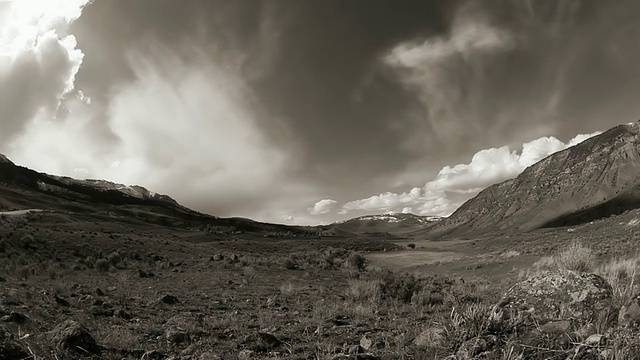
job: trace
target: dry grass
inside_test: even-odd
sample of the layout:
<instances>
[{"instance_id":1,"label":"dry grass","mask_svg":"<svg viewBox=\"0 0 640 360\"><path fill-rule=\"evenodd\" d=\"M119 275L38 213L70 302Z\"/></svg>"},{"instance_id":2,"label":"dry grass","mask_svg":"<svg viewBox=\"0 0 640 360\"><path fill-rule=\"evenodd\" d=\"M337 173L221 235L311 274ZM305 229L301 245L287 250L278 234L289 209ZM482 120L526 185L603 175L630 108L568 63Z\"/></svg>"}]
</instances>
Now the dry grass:
<instances>
[{"instance_id":1,"label":"dry grass","mask_svg":"<svg viewBox=\"0 0 640 360\"><path fill-rule=\"evenodd\" d=\"M632 259L613 259L609 262L602 265L594 272L601 276L611 285L613 290L614 302L615 306L621 306L629 302L633 296L637 294L640 289L638 278L638 261L637 257Z\"/></svg>"},{"instance_id":2,"label":"dry grass","mask_svg":"<svg viewBox=\"0 0 640 360\"><path fill-rule=\"evenodd\" d=\"M543 257L533 264L533 268L535 271L559 269L570 270L580 272L590 272L595 268L596 256L592 249L577 241L564 248L559 250L553 255Z\"/></svg>"},{"instance_id":3,"label":"dry grass","mask_svg":"<svg viewBox=\"0 0 640 360\"><path fill-rule=\"evenodd\" d=\"M595 255L592 249L576 241L563 250L558 252L554 257L555 259L555 263L558 268L580 272L588 272L592 270L595 264Z\"/></svg>"}]
</instances>

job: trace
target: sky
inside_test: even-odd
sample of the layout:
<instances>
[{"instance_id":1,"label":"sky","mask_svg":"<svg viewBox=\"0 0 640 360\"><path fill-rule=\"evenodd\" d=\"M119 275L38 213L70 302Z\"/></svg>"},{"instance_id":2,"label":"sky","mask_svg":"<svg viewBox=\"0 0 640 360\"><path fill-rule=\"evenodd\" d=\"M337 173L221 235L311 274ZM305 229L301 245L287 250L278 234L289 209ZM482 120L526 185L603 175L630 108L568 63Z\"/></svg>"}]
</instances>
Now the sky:
<instances>
[{"instance_id":1,"label":"sky","mask_svg":"<svg viewBox=\"0 0 640 360\"><path fill-rule=\"evenodd\" d=\"M399 212L445 216L487 186L514 177L536 161L616 125L637 120L640 112L640 1L565 0L549 1L521 0L366 0L0 0L0 152L19 164L44 172L80 178L101 178L170 195L185 206L218 216L238 216L286 224L321 224L368 214Z\"/></svg>"}]
</instances>

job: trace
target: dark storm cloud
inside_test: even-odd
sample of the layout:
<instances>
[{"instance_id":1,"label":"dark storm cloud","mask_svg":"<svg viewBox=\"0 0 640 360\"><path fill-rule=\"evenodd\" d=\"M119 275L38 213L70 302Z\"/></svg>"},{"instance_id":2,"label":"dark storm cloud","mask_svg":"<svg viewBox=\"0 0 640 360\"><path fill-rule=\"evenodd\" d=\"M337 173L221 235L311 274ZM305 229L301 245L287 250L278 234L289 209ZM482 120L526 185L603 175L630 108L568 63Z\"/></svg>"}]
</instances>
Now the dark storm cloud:
<instances>
[{"instance_id":1,"label":"dark storm cloud","mask_svg":"<svg viewBox=\"0 0 640 360\"><path fill-rule=\"evenodd\" d=\"M76 24L79 40L87 52L93 52L91 47L102 47L105 55L87 59L78 80L81 87L103 86L118 81L129 81L133 76L123 55L130 48L144 48L149 40L158 41L188 58L194 50L216 57L223 57L240 68L243 75L250 84L266 115L260 121L263 130L275 138L282 138L281 132L293 134L296 142L305 145L301 148L306 174L315 179L348 167L352 172L342 174L341 178L357 182L361 176L372 176L379 172L396 170L403 165L396 160L407 155L396 145L412 130L390 126L390 119L400 119L409 107L417 105L402 86L386 69L381 69L377 59L394 43L408 37L435 34L446 29L447 16L454 3L443 4L439 1L412 1L401 7L389 7L386 1L368 1L366 6L358 2L330 1L277 1L273 2L201 1L153 1L96 1ZM100 42L89 40L98 37Z\"/></svg>"},{"instance_id":2,"label":"dark storm cloud","mask_svg":"<svg viewBox=\"0 0 640 360\"><path fill-rule=\"evenodd\" d=\"M84 57L77 75L74 68L51 67L50 79L71 79L72 92L42 78L34 83L56 85L20 110L20 120L3 124L2 132L18 134L18 140L1 147L26 165L69 175L84 174L140 184L173 195L188 206L219 215L241 215L270 220L293 219L297 222L329 221L339 218L335 211L366 208L396 210L437 208L451 210L465 197L445 195L464 176L465 190L456 185L453 190L468 194L505 174L513 177L522 167L521 155L511 153L525 144L536 144L537 155L549 153L579 133L589 133L637 118L640 90L639 3L629 0L610 2L591 0L532 1L528 0L464 1L327 1L135 0L97 0L72 24L69 33L75 35ZM47 101L61 102L57 121L39 123L32 118ZM32 71L14 72L16 84L28 84ZM427 183L437 183L444 195L425 194ZM76 98L79 88L92 99L90 105ZM5 93L0 104L14 103ZM482 175L481 181L473 182L475 171ZM534 139L554 135L554 140Z\"/></svg>"}]
</instances>

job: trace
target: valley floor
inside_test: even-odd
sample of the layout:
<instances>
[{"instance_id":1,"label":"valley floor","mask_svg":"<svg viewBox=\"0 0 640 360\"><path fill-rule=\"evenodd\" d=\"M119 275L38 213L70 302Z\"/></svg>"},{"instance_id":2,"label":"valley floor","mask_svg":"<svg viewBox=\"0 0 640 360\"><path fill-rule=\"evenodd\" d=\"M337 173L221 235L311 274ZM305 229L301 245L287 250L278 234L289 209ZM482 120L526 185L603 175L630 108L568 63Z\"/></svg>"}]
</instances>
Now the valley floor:
<instances>
[{"instance_id":1,"label":"valley floor","mask_svg":"<svg viewBox=\"0 0 640 360\"><path fill-rule=\"evenodd\" d=\"M354 239L242 239L232 235L222 238L200 231L77 217L52 213L34 213L0 219L0 340L14 345L32 359L312 359L440 359L459 352L464 341L473 338L473 324L481 319L509 286L526 276L535 262L577 238L592 246L606 236L617 238L595 247L598 261L636 251L638 234L629 224L636 214L628 213L617 231L597 223L573 229L560 229L517 235L443 241ZM569 350L559 345L536 351L512 344L492 352L489 358L514 359L528 351L524 358L565 358ZM60 333L86 331L95 341L75 343ZM451 324L458 312L466 322Z\"/></svg>"}]
</instances>

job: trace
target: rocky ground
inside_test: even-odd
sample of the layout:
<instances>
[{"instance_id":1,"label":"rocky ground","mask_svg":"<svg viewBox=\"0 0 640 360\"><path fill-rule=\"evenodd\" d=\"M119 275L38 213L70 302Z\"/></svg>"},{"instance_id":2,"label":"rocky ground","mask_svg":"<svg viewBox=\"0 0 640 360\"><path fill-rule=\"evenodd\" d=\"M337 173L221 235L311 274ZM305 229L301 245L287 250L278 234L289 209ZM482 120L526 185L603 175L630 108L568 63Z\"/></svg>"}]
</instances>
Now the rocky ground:
<instances>
[{"instance_id":1,"label":"rocky ground","mask_svg":"<svg viewBox=\"0 0 640 360\"><path fill-rule=\"evenodd\" d=\"M5 217L0 222L0 359L431 359L631 359L640 356L637 327L640 316L636 287L635 258L623 262L623 254L615 255L620 264L602 268L598 264L608 262L601 248L573 247L568 253L580 255L568 260L561 248L585 228L539 233L539 246L533 248L531 235L512 239L512 251L491 239L459 241L444 249L455 254L471 248L462 256L414 269L417 274L404 273L395 268L388 270L366 258L409 251L426 251L421 243L411 250L402 241L343 239L242 239L235 236L212 236L199 230L179 229L46 213ZM612 253L623 245L609 245ZM491 276L499 271L510 276ZM551 243L553 249L540 250Z\"/></svg>"}]
</instances>

